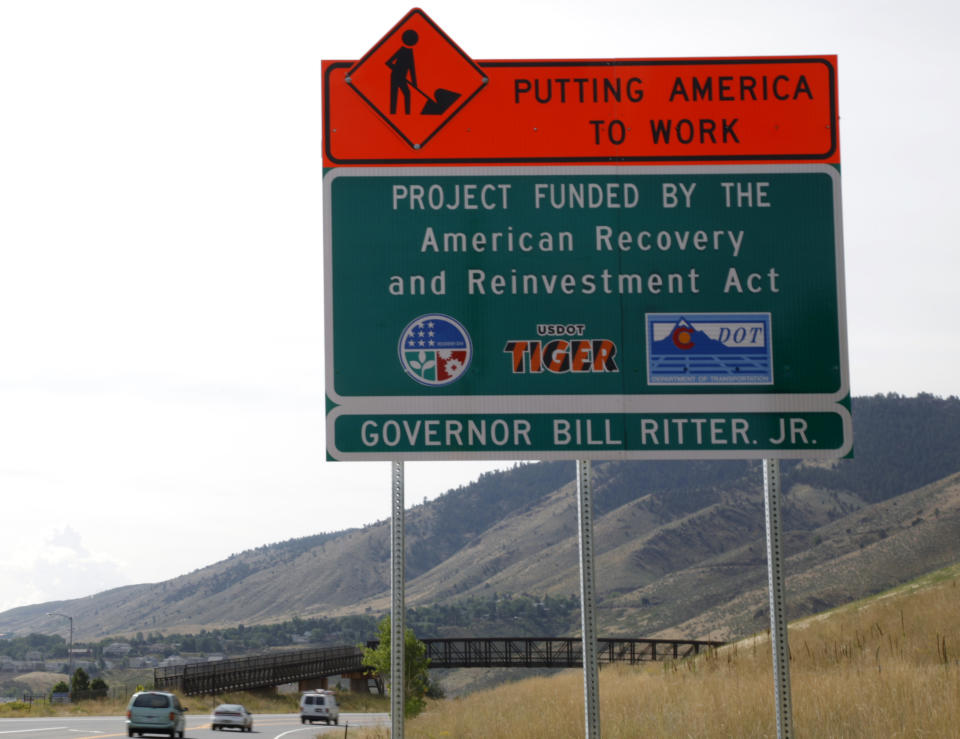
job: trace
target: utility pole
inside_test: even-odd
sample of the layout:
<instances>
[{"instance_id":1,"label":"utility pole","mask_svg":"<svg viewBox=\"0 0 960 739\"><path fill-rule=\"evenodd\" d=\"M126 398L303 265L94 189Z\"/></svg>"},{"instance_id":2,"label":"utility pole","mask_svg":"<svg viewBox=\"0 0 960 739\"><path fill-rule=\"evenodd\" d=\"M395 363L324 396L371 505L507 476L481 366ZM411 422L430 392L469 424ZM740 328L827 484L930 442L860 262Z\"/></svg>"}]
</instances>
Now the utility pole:
<instances>
[{"instance_id":1,"label":"utility pole","mask_svg":"<svg viewBox=\"0 0 960 739\"><path fill-rule=\"evenodd\" d=\"M57 616L69 619L69 638L68 655L69 673L68 684L71 688L70 692L72 693L72 683L74 671L73 668L73 617L64 613L56 612L48 612L47 616Z\"/></svg>"}]
</instances>

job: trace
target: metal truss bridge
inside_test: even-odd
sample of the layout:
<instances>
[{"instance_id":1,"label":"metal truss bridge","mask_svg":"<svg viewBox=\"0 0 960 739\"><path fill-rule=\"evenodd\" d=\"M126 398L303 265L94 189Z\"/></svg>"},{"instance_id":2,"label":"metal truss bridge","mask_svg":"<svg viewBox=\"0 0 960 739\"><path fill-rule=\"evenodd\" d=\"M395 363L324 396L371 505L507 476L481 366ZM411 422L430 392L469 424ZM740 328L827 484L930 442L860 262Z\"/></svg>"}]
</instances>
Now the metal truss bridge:
<instances>
[{"instance_id":1,"label":"metal truss bridge","mask_svg":"<svg viewBox=\"0 0 960 739\"><path fill-rule=\"evenodd\" d=\"M517 638L462 638L422 639L432 668L509 667L541 668L582 667L582 646L580 637L540 638L521 637ZM708 649L722 646L725 642L677 639L598 638L598 663L603 664L618 662L633 664L642 662L684 658Z\"/></svg>"},{"instance_id":2,"label":"metal truss bridge","mask_svg":"<svg viewBox=\"0 0 960 739\"><path fill-rule=\"evenodd\" d=\"M295 651L210 662L154 668L154 689L176 689L187 695L213 694L269 687L284 684L299 683L329 676L364 672L361 647L343 647ZM431 668L511 667L530 668L565 668L582 666L581 639L576 637L539 638L533 637L510 638L423 638ZM598 660L600 664L619 662L634 664L642 662L684 658L725 644L717 640L600 638L598 642ZM378 642L368 642L368 646L375 647Z\"/></svg>"}]
</instances>

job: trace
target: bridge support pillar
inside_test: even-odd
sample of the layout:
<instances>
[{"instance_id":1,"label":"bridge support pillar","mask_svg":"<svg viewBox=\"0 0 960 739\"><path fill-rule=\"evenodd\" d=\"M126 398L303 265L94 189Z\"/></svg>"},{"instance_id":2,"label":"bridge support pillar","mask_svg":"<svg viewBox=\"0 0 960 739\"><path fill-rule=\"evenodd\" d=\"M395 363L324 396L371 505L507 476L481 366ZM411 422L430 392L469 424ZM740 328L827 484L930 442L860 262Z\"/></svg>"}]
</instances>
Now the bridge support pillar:
<instances>
[{"instance_id":1,"label":"bridge support pillar","mask_svg":"<svg viewBox=\"0 0 960 739\"><path fill-rule=\"evenodd\" d=\"M328 677L322 677L307 679L299 681L299 688L300 692L321 689L328 689Z\"/></svg>"},{"instance_id":2,"label":"bridge support pillar","mask_svg":"<svg viewBox=\"0 0 960 739\"><path fill-rule=\"evenodd\" d=\"M373 692L371 688L371 682L377 685L382 685L382 680L377 677L370 675L360 671L344 673L340 679L348 682L350 692L364 694Z\"/></svg>"}]
</instances>

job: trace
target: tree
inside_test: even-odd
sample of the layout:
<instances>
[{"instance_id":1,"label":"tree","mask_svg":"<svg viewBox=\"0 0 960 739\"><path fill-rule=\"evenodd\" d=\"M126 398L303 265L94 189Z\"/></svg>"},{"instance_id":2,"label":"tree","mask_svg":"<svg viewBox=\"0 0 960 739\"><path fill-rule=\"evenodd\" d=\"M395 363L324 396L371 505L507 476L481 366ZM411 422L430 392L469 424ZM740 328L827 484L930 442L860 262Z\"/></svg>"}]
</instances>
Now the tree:
<instances>
[{"instance_id":1,"label":"tree","mask_svg":"<svg viewBox=\"0 0 960 739\"><path fill-rule=\"evenodd\" d=\"M71 688L70 692L73 693L84 691L88 691L90 688L90 680L89 676L83 668L77 668L71 679Z\"/></svg>"},{"instance_id":2,"label":"tree","mask_svg":"<svg viewBox=\"0 0 960 739\"><path fill-rule=\"evenodd\" d=\"M69 687L65 681L60 681L54 685L51 691L53 693L69 693Z\"/></svg>"},{"instance_id":3,"label":"tree","mask_svg":"<svg viewBox=\"0 0 960 739\"><path fill-rule=\"evenodd\" d=\"M418 715L426 706L424 695L441 692L433 689L428 674L429 660L426 656L426 646L416 639L413 630L408 628L405 632L404 647L404 715L409 718ZM391 621L389 616L381 620L378 626L379 645L374 649L364 648L364 664L389 680L391 669Z\"/></svg>"},{"instance_id":4,"label":"tree","mask_svg":"<svg viewBox=\"0 0 960 739\"><path fill-rule=\"evenodd\" d=\"M108 686L104 679L99 677L93 679L90 683L89 691L83 695L86 697L94 699L97 698L106 698L109 692Z\"/></svg>"}]
</instances>

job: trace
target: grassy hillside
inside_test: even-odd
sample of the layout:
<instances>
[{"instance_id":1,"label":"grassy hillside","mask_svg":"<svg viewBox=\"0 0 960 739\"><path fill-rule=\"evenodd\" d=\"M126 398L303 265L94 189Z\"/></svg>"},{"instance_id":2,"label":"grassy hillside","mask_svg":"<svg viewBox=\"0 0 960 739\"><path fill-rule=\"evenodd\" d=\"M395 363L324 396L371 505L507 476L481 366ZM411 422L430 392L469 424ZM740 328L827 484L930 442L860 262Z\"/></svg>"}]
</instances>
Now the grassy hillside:
<instances>
[{"instance_id":1,"label":"grassy hillside","mask_svg":"<svg viewBox=\"0 0 960 739\"><path fill-rule=\"evenodd\" d=\"M784 462L784 522L789 602L795 617L870 594L960 559L960 490L956 476L960 469L960 398L884 396L853 399L856 458L832 463ZM594 464L595 541L600 632L608 634L735 637L762 628L765 621L766 577L760 461L600 462ZM389 521L263 546L166 582L119 588L75 601L38 604L0 613L0 630L24 634L41 627L49 610L68 610L75 618L78 640L141 632L181 633L292 620L384 612L389 602ZM572 461L517 465L511 470L490 474L407 512L407 604L416 608L466 599L490 600L494 594L528 594L535 599L568 597L578 592L576 497ZM579 622L574 613L563 631L575 633ZM533 624L517 624L521 633L530 633Z\"/></svg>"},{"instance_id":2,"label":"grassy hillside","mask_svg":"<svg viewBox=\"0 0 960 739\"><path fill-rule=\"evenodd\" d=\"M959 473L898 497L861 509L807 532L794 532L785 548L787 559L785 566L789 617L797 618L887 589L958 561L960 554L960 480ZM737 580L741 589L737 596L709 607L705 598L696 599L692 611L699 611L687 621L677 622L678 633L710 633L725 638L763 628L768 621L765 562L758 568L742 572ZM689 579L674 586L686 592L695 592L702 587L710 587L710 570L691 570L681 573ZM623 607L628 608L636 599L622 598ZM729 554L735 558L745 552L742 548Z\"/></svg>"},{"instance_id":3,"label":"grassy hillside","mask_svg":"<svg viewBox=\"0 0 960 739\"><path fill-rule=\"evenodd\" d=\"M798 737L957 737L960 725L960 566L953 566L881 595L797 622L789 627L794 728ZM601 725L604 737L685 736L708 737L767 737L776 735L770 646L763 635L727 647L711 655L676 663L607 667L600 672ZM578 737L583 733L583 684L580 670L568 670L554 677L529 679L453 700L433 702L422 716L404 722L408 738L445 736L523 739ZM367 731L358 737L386 737L386 732Z\"/></svg>"}]
</instances>

